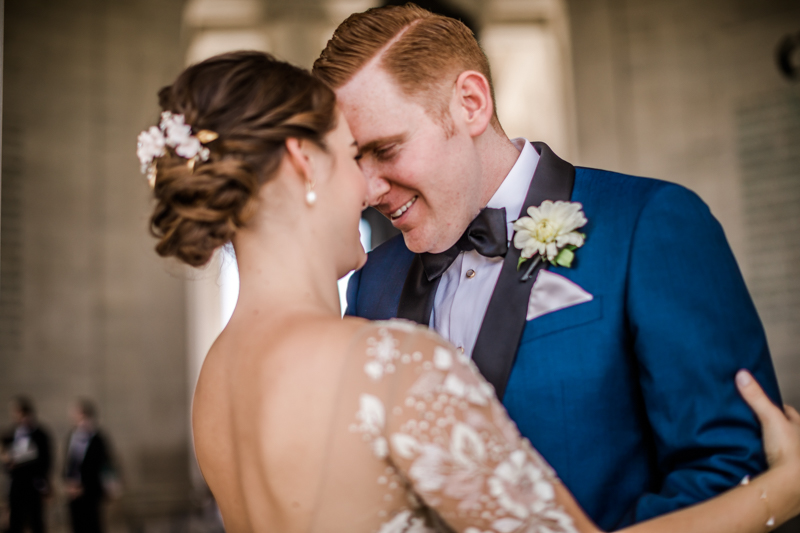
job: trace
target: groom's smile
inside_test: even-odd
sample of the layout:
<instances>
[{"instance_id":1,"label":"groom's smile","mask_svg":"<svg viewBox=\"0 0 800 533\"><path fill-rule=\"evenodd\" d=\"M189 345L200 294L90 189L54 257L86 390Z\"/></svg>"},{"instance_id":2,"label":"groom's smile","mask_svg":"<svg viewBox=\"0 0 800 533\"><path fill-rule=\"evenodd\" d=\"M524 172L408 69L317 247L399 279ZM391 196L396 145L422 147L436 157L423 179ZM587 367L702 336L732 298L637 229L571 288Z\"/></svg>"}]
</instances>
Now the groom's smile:
<instances>
[{"instance_id":1,"label":"groom's smile","mask_svg":"<svg viewBox=\"0 0 800 533\"><path fill-rule=\"evenodd\" d=\"M415 203L419 196L414 196L413 198L396 210L391 213L388 217L393 221L398 221L411 207Z\"/></svg>"},{"instance_id":2,"label":"groom's smile","mask_svg":"<svg viewBox=\"0 0 800 533\"><path fill-rule=\"evenodd\" d=\"M389 192L381 196L378 203L371 203L373 207L390 220L393 226L405 234L410 234L418 227L424 225L430 216L427 212L431 209L426 200L419 192L406 189L400 185L390 184Z\"/></svg>"}]
</instances>

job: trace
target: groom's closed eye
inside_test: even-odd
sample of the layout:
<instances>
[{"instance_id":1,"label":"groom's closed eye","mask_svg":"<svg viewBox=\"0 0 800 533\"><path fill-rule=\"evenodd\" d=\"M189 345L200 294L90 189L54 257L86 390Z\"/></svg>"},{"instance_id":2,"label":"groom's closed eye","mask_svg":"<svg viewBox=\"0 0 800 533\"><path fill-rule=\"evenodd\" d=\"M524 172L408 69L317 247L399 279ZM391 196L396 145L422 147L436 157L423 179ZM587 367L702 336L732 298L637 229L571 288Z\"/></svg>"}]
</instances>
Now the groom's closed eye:
<instances>
[{"instance_id":1,"label":"groom's closed eye","mask_svg":"<svg viewBox=\"0 0 800 533\"><path fill-rule=\"evenodd\" d=\"M384 161L390 159L396 152L396 148L406 139L404 134L393 136L374 140L367 143L360 147L357 160L370 156L370 155L379 161Z\"/></svg>"},{"instance_id":2,"label":"groom's closed eye","mask_svg":"<svg viewBox=\"0 0 800 533\"><path fill-rule=\"evenodd\" d=\"M375 158L380 161L385 161L391 159L395 155L397 144L393 144L388 146L377 149L374 152Z\"/></svg>"}]
</instances>

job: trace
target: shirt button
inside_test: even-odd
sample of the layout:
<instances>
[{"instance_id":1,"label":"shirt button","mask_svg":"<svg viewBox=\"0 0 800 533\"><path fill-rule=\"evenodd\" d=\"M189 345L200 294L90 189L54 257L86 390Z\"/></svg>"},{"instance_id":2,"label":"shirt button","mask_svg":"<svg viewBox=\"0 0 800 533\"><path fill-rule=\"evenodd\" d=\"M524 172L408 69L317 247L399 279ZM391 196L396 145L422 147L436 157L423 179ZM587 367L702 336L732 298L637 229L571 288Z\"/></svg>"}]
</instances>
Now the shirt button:
<instances>
[{"instance_id":1,"label":"shirt button","mask_svg":"<svg viewBox=\"0 0 800 533\"><path fill-rule=\"evenodd\" d=\"M459 347L458 346L457 351L460 352L458 353L463 355L465 351L463 347Z\"/></svg>"},{"instance_id":2,"label":"shirt button","mask_svg":"<svg viewBox=\"0 0 800 533\"><path fill-rule=\"evenodd\" d=\"M473 269L471 269L466 272L466 277L470 279L475 277L476 273Z\"/></svg>"}]
</instances>

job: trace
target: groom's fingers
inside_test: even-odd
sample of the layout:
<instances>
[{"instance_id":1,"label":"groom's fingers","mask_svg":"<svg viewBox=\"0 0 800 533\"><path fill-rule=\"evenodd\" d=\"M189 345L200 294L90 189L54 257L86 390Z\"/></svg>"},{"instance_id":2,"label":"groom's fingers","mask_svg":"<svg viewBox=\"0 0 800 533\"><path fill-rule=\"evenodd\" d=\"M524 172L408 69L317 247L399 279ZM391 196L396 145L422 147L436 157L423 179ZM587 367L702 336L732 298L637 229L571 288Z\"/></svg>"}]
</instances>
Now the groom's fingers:
<instances>
[{"instance_id":1,"label":"groom's fingers","mask_svg":"<svg viewBox=\"0 0 800 533\"><path fill-rule=\"evenodd\" d=\"M784 409L786 415L789 420L794 423L800 425L800 413L793 407L791 405L785 404Z\"/></svg>"},{"instance_id":2,"label":"groom's fingers","mask_svg":"<svg viewBox=\"0 0 800 533\"><path fill-rule=\"evenodd\" d=\"M745 370L740 370L736 375L736 382L740 393L759 419L762 425L765 426L777 415L779 416L780 411L766 395L760 385L755 381L750 373Z\"/></svg>"}]
</instances>

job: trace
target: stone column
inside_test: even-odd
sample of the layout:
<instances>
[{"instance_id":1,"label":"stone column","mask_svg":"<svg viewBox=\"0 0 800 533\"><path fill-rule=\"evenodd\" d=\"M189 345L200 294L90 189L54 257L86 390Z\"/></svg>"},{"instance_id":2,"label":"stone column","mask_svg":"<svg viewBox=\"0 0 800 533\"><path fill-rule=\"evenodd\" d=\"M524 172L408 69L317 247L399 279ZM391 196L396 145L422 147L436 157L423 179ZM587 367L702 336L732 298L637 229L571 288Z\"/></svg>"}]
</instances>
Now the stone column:
<instances>
[{"instance_id":1,"label":"stone column","mask_svg":"<svg viewBox=\"0 0 800 533\"><path fill-rule=\"evenodd\" d=\"M493 0L485 5L481 18L483 22L479 39L490 61L497 102L498 115L506 133L511 137L523 136L532 141L544 141L563 159L572 160L578 152L575 122L569 23L563 0L532 0L524 2L509 0Z\"/></svg>"}]
</instances>

